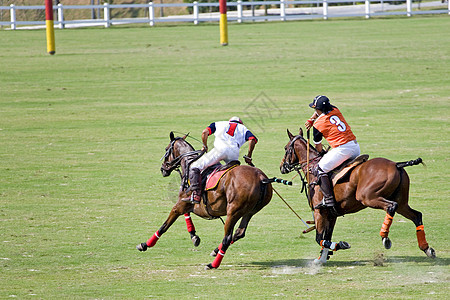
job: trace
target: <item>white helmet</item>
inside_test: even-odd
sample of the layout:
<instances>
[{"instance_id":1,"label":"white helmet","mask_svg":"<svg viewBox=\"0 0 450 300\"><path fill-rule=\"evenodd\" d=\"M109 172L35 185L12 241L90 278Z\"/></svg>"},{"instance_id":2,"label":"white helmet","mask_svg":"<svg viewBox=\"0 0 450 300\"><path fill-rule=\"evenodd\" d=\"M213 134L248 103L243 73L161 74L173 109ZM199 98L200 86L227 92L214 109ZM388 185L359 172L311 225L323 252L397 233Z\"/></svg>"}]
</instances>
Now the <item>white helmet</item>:
<instances>
[{"instance_id":1,"label":"white helmet","mask_svg":"<svg viewBox=\"0 0 450 300\"><path fill-rule=\"evenodd\" d=\"M234 122L238 123L243 124L242 120L238 117L236 116L232 116L234 117L230 118L229 122Z\"/></svg>"}]
</instances>

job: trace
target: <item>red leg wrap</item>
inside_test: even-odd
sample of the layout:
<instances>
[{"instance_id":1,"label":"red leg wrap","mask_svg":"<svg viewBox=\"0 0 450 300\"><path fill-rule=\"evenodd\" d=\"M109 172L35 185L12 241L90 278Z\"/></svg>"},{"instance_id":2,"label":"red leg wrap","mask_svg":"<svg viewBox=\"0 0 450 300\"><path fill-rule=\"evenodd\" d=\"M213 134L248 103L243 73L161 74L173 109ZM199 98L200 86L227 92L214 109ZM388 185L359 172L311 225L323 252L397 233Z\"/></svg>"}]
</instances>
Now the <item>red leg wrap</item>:
<instances>
[{"instance_id":1,"label":"red leg wrap","mask_svg":"<svg viewBox=\"0 0 450 300\"><path fill-rule=\"evenodd\" d=\"M191 217L189 213L185 213L187 214L184 214L187 227L187 231L189 232L193 232L195 231L195 227L192 221Z\"/></svg>"},{"instance_id":2,"label":"red leg wrap","mask_svg":"<svg viewBox=\"0 0 450 300\"><path fill-rule=\"evenodd\" d=\"M393 217L388 214L386 214L385 218L380 231L380 236L383 238L387 238L388 236L389 230L391 225L393 221Z\"/></svg>"},{"instance_id":3,"label":"red leg wrap","mask_svg":"<svg viewBox=\"0 0 450 300\"><path fill-rule=\"evenodd\" d=\"M429 247L429 246L426 240L425 235L424 229L424 225L419 225L421 226L416 227L416 232L419 248L424 251L425 250Z\"/></svg>"},{"instance_id":4,"label":"red leg wrap","mask_svg":"<svg viewBox=\"0 0 450 300\"><path fill-rule=\"evenodd\" d=\"M221 250L220 249L216 257L212 263L211 266L214 268L218 268L220 265L223 258L225 254L225 252Z\"/></svg>"},{"instance_id":5,"label":"red leg wrap","mask_svg":"<svg viewBox=\"0 0 450 300\"><path fill-rule=\"evenodd\" d=\"M159 234L158 230L146 243L148 247L153 247L156 243L160 237Z\"/></svg>"}]
</instances>

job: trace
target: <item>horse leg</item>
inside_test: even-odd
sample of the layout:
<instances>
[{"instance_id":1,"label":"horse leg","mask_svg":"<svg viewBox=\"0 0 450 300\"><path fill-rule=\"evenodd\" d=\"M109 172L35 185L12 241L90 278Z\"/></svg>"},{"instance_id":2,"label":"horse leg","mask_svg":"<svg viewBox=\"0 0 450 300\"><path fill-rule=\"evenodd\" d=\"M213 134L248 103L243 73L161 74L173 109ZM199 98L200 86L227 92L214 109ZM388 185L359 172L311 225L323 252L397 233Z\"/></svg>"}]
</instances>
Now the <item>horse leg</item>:
<instances>
[{"instance_id":1,"label":"horse leg","mask_svg":"<svg viewBox=\"0 0 450 300\"><path fill-rule=\"evenodd\" d=\"M176 220L180 215L185 213L188 209L188 205L192 205L182 201L178 201L172 209L167 219L159 229L154 233L152 237L147 240L147 242L137 245L136 248L140 251L146 251L148 247L153 247L159 239L169 228Z\"/></svg>"},{"instance_id":2,"label":"horse leg","mask_svg":"<svg viewBox=\"0 0 450 300\"><path fill-rule=\"evenodd\" d=\"M390 228L392 224L394 215L398 208L398 204L394 202L392 204L387 207L386 212L385 218L380 231L380 237L381 235L383 246L384 244L385 249L390 249L392 245L392 243L388 236Z\"/></svg>"},{"instance_id":3,"label":"horse leg","mask_svg":"<svg viewBox=\"0 0 450 300\"><path fill-rule=\"evenodd\" d=\"M242 217L239 227L236 230L232 240L232 243L236 242L236 241L245 237L245 233L249 222L253 215L249 214Z\"/></svg>"},{"instance_id":4,"label":"horse leg","mask_svg":"<svg viewBox=\"0 0 450 300\"><path fill-rule=\"evenodd\" d=\"M412 221L416 227L416 234L419 248L429 257L434 258L436 257L434 248L429 247L425 237L424 226L422 220L422 213L411 208L408 203L409 197L409 187L410 183L409 178L405 170L402 170L400 174L402 179L400 187L399 192L396 196L396 199L399 204L398 213Z\"/></svg>"},{"instance_id":5,"label":"horse leg","mask_svg":"<svg viewBox=\"0 0 450 300\"><path fill-rule=\"evenodd\" d=\"M200 243L201 240L200 239L196 234L195 226L194 225L191 218L190 213L185 213L184 215L187 227L188 232L190 233L191 239L195 247L197 247Z\"/></svg>"},{"instance_id":6,"label":"horse leg","mask_svg":"<svg viewBox=\"0 0 450 300\"><path fill-rule=\"evenodd\" d=\"M407 218L411 220L415 224L416 228L416 234L419 248L429 257L434 258L436 257L435 250L428 245L425 235L424 226L422 222L422 213L413 209L407 205L399 207L398 213Z\"/></svg>"},{"instance_id":7,"label":"horse leg","mask_svg":"<svg viewBox=\"0 0 450 300\"><path fill-rule=\"evenodd\" d=\"M319 258L314 260L314 263L319 264L323 264L328 260L330 255L332 255L334 251L341 250L349 249L351 247L346 241L341 241L337 243L331 241L332 235L336 221L336 217L328 210L322 210L316 209L315 212L316 236L316 241L322 248L320 252Z\"/></svg>"},{"instance_id":8,"label":"horse leg","mask_svg":"<svg viewBox=\"0 0 450 300\"><path fill-rule=\"evenodd\" d=\"M366 188L358 191L357 192L356 198L365 206L377 209L383 209L386 213L385 218L380 230L380 235L382 239L383 246L387 249L391 249L392 243L388 236L390 228L392 224L394 216L399 206L397 202L385 198L379 195L381 192L380 190L374 191L370 188Z\"/></svg>"},{"instance_id":9,"label":"horse leg","mask_svg":"<svg viewBox=\"0 0 450 300\"><path fill-rule=\"evenodd\" d=\"M225 235L221 243L218 248L218 251L214 260L214 261L206 266L206 269L217 269L220 265L225 254L228 248L232 243L233 242L232 235L234 227L237 222L241 217L241 215L240 214L236 214L232 215L228 214L227 217L224 227Z\"/></svg>"},{"instance_id":10,"label":"horse leg","mask_svg":"<svg viewBox=\"0 0 450 300\"><path fill-rule=\"evenodd\" d=\"M247 228L249 222L253 215L247 215L243 217L242 218L239 227L237 228L233 237L231 243L232 244L238 240L245 237L246 228ZM210 255L214 257L216 257L219 251L222 246L222 244L220 244L219 247L218 247L212 251Z\"/></svg>"}]
</instances>

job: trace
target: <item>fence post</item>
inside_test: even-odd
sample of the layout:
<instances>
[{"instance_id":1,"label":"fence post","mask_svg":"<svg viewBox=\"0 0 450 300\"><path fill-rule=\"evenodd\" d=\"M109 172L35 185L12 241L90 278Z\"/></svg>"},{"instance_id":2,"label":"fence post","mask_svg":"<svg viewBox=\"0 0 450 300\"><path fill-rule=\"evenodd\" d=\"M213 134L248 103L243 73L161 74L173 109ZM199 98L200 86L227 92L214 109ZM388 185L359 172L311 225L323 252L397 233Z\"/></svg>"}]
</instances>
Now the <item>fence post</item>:
<instances>
[{"instance_id":1,"label":"fence post","mask_svg":"<svg viewBox=\"0 0 450 300\"><path fill-rule=\"evenodd\" d=\"M108 28L110 27L110 10L109 3L104 3L104 15L105 27Z\"/></svg>"},{"instance_id":2,"label":"fence post","mask_svg":"<svg viewBox=\"0 0 450 300\"><path fill-rule=\"evenodd\" d=\"M323 0L323 19L326 20L328 19L328 5L327 0Z\"/></svg>"},{"instance_id":3,"label":"fence post","mask_svg":"<svg viewBox=\"0 0 450 300\"><path fill-rule=\"evenodd\" d=\"M10 10L11 28L13 30L17 29L16 28L16 19L15 6L16 5L12 4L9 6L11 7Z\"/></svg>"},{"instance_id":4,"label":"fence post","mask_svg":"<svg viewBox=\"0 0 450 300\"><path fill-rule=\"evenodd\" d=\"M194 24L197 25L198 25L199 11L198 3L199 2L195 1L193 3L193 8L194 20Z\"/></svg>"},{"instance_id":5,"label":"fence post","mask_svg":"<svg viewBox=\"0 0 450 300\"><path fill-rule=\"evenodd\" d=\"M406 1L407 11L407 16L410 17L411 17L412 13L411 15L412 7L412 0L408 0Z\"/></svg>"},{"instance_id":6,"label":"fence post","mask_svg":"<svg viewBox=\"0 0 450 300\"><path fill-rule=\"evenodd\" d=\"M286 20L285 7L285 0L280 0L280 17L282 21L285 21Z\"/></svg>"},{"instance_id":7,"label":"fence post","mask_svg":"<svg viewBox=\"0 0 450 300\"><path fill-rule=\"evenodd\" d=\"M370 0L365 0L365 18L368 19L370 18Z\"/></svg>"},{"instance_id":8,"label":"fence post","mask_svg":"<svg viewBox=\"0 0 450 300\"><path fill-rule=\"evenodd\" d=\"M60 2L58 5L57 12L58 10L58 15L59 27L60 29L64 29L65 28L64 19L63 6Z\"/></svg>"},{"instance_id":9,"label":"fence post","mask_svg":"<svg viewBox=\"0 0 450 300\"><path fill-rule=\"evenodd\" d=\"M150 26L154 26L155 22L154 21L154 9L153 2L149 2L149 21L150 19L149 24Z\"/></svg>"},{"instance_id":10,"label":"fence post","mask_svg":"<svg viewBox=\"0 0 450 300\"><path fill-rule=\"evenodd\" d=\"M237 11L238 17L237 21L238 23L242 23L243 13L242 5L242 1L240 0L238 0L237 3Z\"/></svg>"}]
</instances>

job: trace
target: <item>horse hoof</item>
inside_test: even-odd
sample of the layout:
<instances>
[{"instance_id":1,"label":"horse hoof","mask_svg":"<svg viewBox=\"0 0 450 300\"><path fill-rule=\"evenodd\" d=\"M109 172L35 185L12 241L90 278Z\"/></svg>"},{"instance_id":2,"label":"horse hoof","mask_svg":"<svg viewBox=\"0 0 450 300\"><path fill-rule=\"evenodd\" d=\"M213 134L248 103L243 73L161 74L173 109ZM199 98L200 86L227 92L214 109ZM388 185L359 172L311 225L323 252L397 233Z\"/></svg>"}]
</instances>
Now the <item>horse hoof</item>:
<instances>
[{"instance_id":1,"label":"horse hoof","mask_svg":"<svg viewBox=\"0 0 450 300\"><path fill-rule=\"evenodd\" d=\"M326 258L323 256L319 257L318 259L314 259L313 264L316 265L320 266L321 265L325 264L327 262L327 258Z\"/></svg>"},{"instance_id":2,"label":"horse hoof","mask_svg":"<svg viewBox=\"0 0 450 300\"><path fill-rule=\"evenodd\" d=\"M212 265L211 263L205 266L205 270L208 270L215 269Z\"/></svg>"},{"instance_id":3,"label":"horse hoof","mask_svg":"<svg viewBox=\"0 0 450 300\"><path fill-rule=\"evenodd\" d=\"M313 263L316 265L321 265L325 263L326 263L329 258L329 255L330 249L326 248L323 248L320 253L320 257L317 259L315 259Z\"/></svg>"},{"instance_id":4,"label":"horse hoof","mask_svg":"<svg viewBox=\"0 0 450 300\"><path fill-rule=\"evenodd\" d=\"M142 251L146 251L147 249L147 244L145 243L140 243L142 244L138 244L136 247L137 250Z\"/></svg>"},{"instance_id":5,"label":"horse hoof","mask_svg":"<svg viewBox=\"0 0 450 300\"><path fill-rule=\"evenodd\" d=\"M429 247L425 250L424 249L425 254L429 257L434 258L432 259L436 258L435 250L433 248Z\"/></svg>"},{"instance_id":6,"label":"horse hoof","mask_svg":"<svg viewBox=\"0 0 450 300\"><path fill-rule=\"evenodd\" d=\"M192 240L194 246L197 247L198 247L201 241L201 240L197 235L193 235L195 236L192 236L191 240Z\"/></svg>"},{"instance_id":7,"label":"horse hoof","mask_svg":"<svg viewBox=\"0 0 450 300\"><path fill-rule=\"evenodd\" d=\"M343 250L350 249L351 247L349 243L344 241L340 241L338 244L339 247L338 248L339 250Z\"/></svg>"},{"instance_id":8,"label":"horse hoof","mask_svg":"<svg viewBox=\"0 0 450 300\"><path fill-rule=\"evenodd\" d=\"M387 237L386 237L382 239L382 242L385 248L386 249L390 249L392 245L392 244L391 240Z\"/></svg>"}]
</instances>

